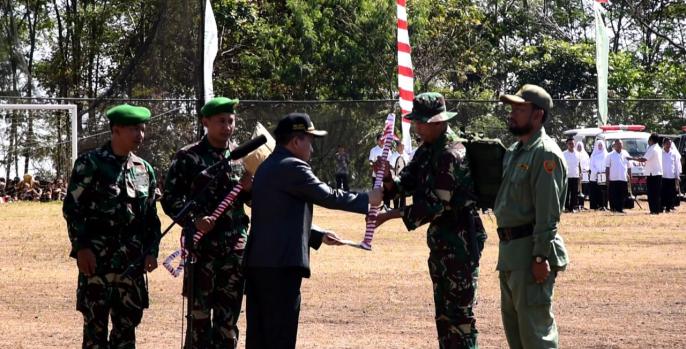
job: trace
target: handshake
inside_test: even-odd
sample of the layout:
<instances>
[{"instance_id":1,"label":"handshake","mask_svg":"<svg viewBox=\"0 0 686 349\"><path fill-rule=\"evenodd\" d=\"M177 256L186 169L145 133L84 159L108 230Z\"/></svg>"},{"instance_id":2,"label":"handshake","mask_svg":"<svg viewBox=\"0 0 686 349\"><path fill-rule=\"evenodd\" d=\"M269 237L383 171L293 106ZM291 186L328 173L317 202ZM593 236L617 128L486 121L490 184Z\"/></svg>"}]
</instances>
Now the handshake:
<instances>
[{"instance_id":1,"label":"handshake","mask_svg":"<svg viewBox=\"0 0 686 349\"><path fill-rule=\"evenodd\" d=\"M377 161L371 162L373 173L377 174L382 167L384 171L383 178L391 177L390 165L387 160L383 160L379 157L377 157ZM368 192L369 198L369 204L373 207L377 207L381 205L383 200L383 192L384 184L379 189L373 189Z\"/></svg>"}]
</instances>

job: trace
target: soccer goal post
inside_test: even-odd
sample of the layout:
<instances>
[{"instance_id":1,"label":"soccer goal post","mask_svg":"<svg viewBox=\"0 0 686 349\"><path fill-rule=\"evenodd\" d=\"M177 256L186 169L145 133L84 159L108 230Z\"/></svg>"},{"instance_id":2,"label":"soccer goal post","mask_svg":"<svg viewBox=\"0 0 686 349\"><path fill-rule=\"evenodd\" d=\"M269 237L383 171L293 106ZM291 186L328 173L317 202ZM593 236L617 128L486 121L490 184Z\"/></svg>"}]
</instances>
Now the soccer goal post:
<instances>
[{"instance_id":1,"label":"soccer goal post","mask_svg":"<svg viewBox=\"0 0 686 349\"><path fill-rule=\"evenodd\" d=\"M66 110L70 113L71 129L71 163L74 164L78 155L78 141L77 106L73 104L0 104L0 110Z\"/></svg>"}]
</instances>

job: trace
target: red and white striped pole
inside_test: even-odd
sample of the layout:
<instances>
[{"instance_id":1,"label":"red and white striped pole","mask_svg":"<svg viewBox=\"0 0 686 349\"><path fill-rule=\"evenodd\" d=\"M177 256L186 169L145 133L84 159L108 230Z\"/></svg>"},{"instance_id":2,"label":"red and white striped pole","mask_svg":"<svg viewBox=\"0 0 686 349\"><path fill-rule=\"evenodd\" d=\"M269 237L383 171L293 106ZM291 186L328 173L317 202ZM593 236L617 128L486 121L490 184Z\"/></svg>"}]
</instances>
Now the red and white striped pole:
<instances>
[{"instance_id":1,"label":"red and white striped pole","mask_svg":"<svg viewBox=\"0 0 686 349\"><path fill-rule=\"evenodd\" d=\"M403 117L411 112L413 107L414 89L414 77L408 28L406 0L397 0L397 47L399 102L402 119L401 125L402 135L402 142L408 153L411 149L410 120ZM395 114L390 114L386 121L386 126L384 131L385 139L381 168L377 171L375 179L374 188L379 188L382 184L383 175L385 171L385 164L393 139L393 131L395 120ZM376 218L378 214L378 207L371 207L367 217L367 225L364 239L358 246L364 249L370 250L374 231L376 227Z\"/></svg>"},{"instance_id":2,"label":"red and white striped pole","mask_svg":"<svg viewBox=\"0 0 686 349\"><path fill-rule=\"evenodd\" d=\"M401 126L402 132L402 142L407 153L412 150L411 144L410 125L410 121L403 117L412 111L414 94L414 78L408 27L406 0L397 0L397 48L398 70L399 105L400 105L402 120Z\"/></svg>"},{"instance_id":3,"label":"red and white striped pole","mask_svg":"<svg viewBox=\"0 0 686 349\"><path fill-rule=\"evenodd\" d=\"M386 120L384 130L384 144L382 154L380 158L381 164L376 170L373 188L376 189L381 187L383 182L383 177L385 173L386 164L390 151L394 136L395 114L389 114ZM364 240L360 242L359 247L366 250L371 250L371 245L375 228L376 228L376 220L379 209L378 207L370 207L366 221L367 222Z\"/></svg>"}]
</instances>

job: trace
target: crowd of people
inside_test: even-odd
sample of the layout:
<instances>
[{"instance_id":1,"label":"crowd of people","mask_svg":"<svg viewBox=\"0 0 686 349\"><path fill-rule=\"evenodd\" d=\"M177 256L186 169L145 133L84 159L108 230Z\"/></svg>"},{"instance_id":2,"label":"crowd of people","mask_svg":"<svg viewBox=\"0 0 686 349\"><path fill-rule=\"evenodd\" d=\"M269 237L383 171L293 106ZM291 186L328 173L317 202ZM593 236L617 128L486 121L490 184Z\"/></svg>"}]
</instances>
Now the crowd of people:
<instances>
[{"instance_id":1,"label":"crowd of people","mask_svg":"<svg viewBox=\"0 0 686 349\"><path fill-rule=\"evenodd\" d=\"M467 148L447 124L457 114L447 111L444 97L438 93L421 93L413 99L413 112L404 116L413 123L421 143L409 156L398 142L382 177L382 187L364 192L346 192L349 157L344 147L339 147L335 157L337 190L319 180L309 165L315 139L328 133L315 128L308 114L292 113L283 117L273 131L277 146L253 174L239 160L239 149L231 147L231 137L235 131L238 100L216 97L204 104L200 119L207 132L201 140L178 150L166 175L161 204L165 214L183 226L183 250L186 256L183 290L189 305L184 348L237 347L239 335L238 320L245 294L246 349L295 348L301 303L302 279L310 277L310 250L326 245L350 245L335 233L313 225L313 205L362 214L383 203L411 197L412 202L385 209L376 218L375 229L390 220L400 219L409 232L427 224L428 263L434 301L437 339L441 348L478 348L476 318L473 309L478 286L480 260L487 234L477 211L475 184L467 157ZM610 154L598 143L589 157L581 145L569 139L565 153L545 131L544 125L551 116L552 97L540 86L524 85L516 94L499 97L510 109L506 125L517 140L503 156L503 180L492 208L497 221L499 287L501 291L501 315L506 338L510 348L558 347L557 325L552 311L555 280L570 262L558 225L562 208L578 210L580 193L589 192L593 208L602 209L610 197L610 208L616 209L614 198L617 181L627 190L630 173L628 160L645 162L649 179L648 192L652 212L670 204L680 169L667 141L661 151L654 136L650 138L651 149L643 157L633 158L623 151L621 141L616 141ZM135 347L136 328L150 302L145 274L156 270L162 232L156 206L158 178L149 163L133 153L142 145L150 111L146 108L122 104L107 111L112 139L101 147L81 155L74 166L63 207L73 257L79 269L76 306L83 315L83 347ZM381 134L369 157L372 171L382 163L378 158L383 145ZM241 188L230 206L224 203L236 187ZM31 189L34 181L29 175L22 182ZM609 195L603 196L600 186L609 184ZM660 197L655 201L655 182L659 183ZM249 217L244 206L249 203L252 208Z\"/></svg>"},{"instance_id":2,"label":"crowd of people","mask_svg":"<svg viewBox=\"0 0 686 349\"><path fill-rule=\"evenodd\" d=\"M21 180L18 176L8 182L5 178L0 177L0 203L5 203L17 201L38 201L42 202L55 201L60 201L64 200L66 189L66 185L60 177L52 181L34 177L30 174L25 174Z\"/></svg>"},{"instance_id":3,"label":"crowd of people","mask_svg":"<svg viewBox=\"0 0 686 349\"><path fill-rule=\"evenodd\" d=\"M582 143L570 138L567 142L567 149L564 153L564 158L567 165L567 177L568 189L565 201L565 212L576 212L586 209L584 204L585 198L589 198L589 208L593 210L608 210L622 214L626 208L633 208L636 198L632 190L631 160L640 162L645 169L647 194L650 214L658 214L674 211L680 202L680 190L679 179L682 171L681 156L669 138L661 138L653 132L648 139L649 147L643 156L633 157L625 150L621 139L616 139L612 145L612 151L606 150L603 140L597 140L590 156L586 152Z\"/></svg>"}]
</instances>

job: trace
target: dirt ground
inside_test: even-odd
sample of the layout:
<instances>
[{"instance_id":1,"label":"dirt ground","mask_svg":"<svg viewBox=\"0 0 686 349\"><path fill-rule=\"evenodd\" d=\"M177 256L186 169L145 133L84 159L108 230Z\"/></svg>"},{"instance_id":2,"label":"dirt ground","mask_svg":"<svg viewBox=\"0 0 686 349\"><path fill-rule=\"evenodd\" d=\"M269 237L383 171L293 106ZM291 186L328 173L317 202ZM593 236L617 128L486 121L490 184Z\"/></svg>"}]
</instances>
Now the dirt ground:
<instances>
[{"instance_id":1,"label":"dirt ground","mask_svg":"<svg viewBox=\"0 0 686 349\"><path fill-rule=\"evenodd\" d=\"M651 217L645 210L633 210L626 215L589 212L564 215L560 230L567 244L571 260L568 270L559 275L555 291L555 312L559 327L561 348L686 348L686 229L686 207L681 206L681 212ZM324 247L312 253L312 278L303 283L303 300L298 337L298 348L437 348L433 316L433 302L426 262L425 227L408 233L399 222L388 222L376 235L372 253L348 247ZM68 255L68 240L60 205L56 203L12 203L0 207L0 348L80 348L82 318L75 308L76 264ZM181 283L161 268L150 275L151 308L147 310L137 333L139 348L180 348L183 309L180 294ZM481 277L479 281L479 302L475 309L480 343L481 348L507 348L500 319L498 278L495 269L497 250L494 217L483 216L489 236L482 260ZM362 216L316 208L315 224L335 230L343 237L358 240L365 234ZM176 228L162 243L160 260L175 249L180 229ZM246 328L243 315L238 325L242 332ZM244 333L239 344L244 345Z\"/></svg>"}]
</instances>

